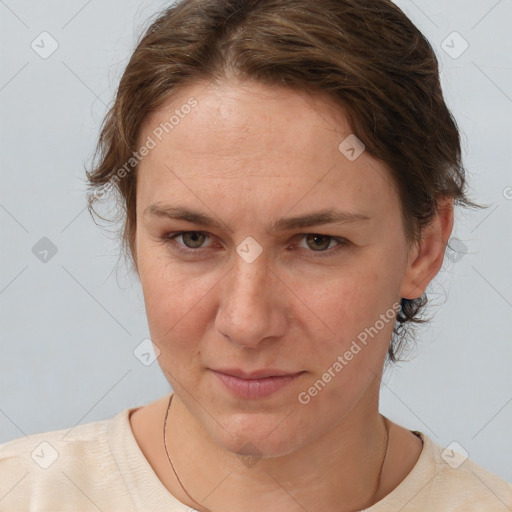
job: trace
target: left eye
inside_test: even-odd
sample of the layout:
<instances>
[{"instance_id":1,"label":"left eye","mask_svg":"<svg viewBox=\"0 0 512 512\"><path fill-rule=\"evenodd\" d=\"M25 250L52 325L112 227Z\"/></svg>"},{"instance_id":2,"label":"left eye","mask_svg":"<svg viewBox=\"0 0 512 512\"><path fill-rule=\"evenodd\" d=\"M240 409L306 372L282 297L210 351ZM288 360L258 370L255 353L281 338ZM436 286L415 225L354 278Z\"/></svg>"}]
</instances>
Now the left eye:
<instances>
[{"instance_id":1,"label":"left eye","mask_svg":"<svg viewBox=\"0 0 512 512\"><path fill-rule=\"evenodd\" d=\"M348 243L346 240L340 239L335 238L331 236L318 234L304 234L302 236L307 245L307 248L311 249L314 252L325 252L332 248L340 245L344 245ZM331 246L332 242L336 242L334 246Z\"/></svg>"}]
</instances>

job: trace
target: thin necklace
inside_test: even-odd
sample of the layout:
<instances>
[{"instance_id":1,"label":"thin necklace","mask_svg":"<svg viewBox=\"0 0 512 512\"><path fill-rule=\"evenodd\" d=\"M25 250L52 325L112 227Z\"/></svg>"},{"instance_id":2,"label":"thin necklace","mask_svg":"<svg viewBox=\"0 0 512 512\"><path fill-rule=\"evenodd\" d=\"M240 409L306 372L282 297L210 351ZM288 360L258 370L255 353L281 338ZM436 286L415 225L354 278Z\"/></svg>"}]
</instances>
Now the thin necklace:
<instances>
[{"instance_id":1,"label":"thin necklace","mask_svg":"<svg viewBox=\"0 0 512 512\"><path fill-rule=\"evenodd\" d=\"M172 393L169 401L165 419L164 423L163 436L165 450L170 464L174 474L181 487L190 500L204 508L207 512L211 512L211 511L195 500L188 492L185 488L178 475L174 467L167 447L166 436L166 427L170 409L171 404L174 393ZM388 450L389 436L389 429L387 419L381 415L384 424L385 434L385 449L383 457L381 462L379 471L375 490L371 498L372 502L376 495L380 486L382 472L384 464L387 454Z\"/></svg>"},{"instance_id":2,"label":"thin necklace","mask_svg":"<svg viewBox=\"0 0 512 512\"><path fill-rule=\"evenodd\" d=\"M192 497L185 488L180 479L172 463L170 455L167 447L166 438L166 427L170 408L172 400L174 393L172 393L169 401L165 419L164 424L164 431L163 433L164 445L167 456L172 469L181 487L186 494L189 498L191 500L195 503L205 508L207 512L212 512L202 505L193 498Z\"/></svg>"}]
</instances>

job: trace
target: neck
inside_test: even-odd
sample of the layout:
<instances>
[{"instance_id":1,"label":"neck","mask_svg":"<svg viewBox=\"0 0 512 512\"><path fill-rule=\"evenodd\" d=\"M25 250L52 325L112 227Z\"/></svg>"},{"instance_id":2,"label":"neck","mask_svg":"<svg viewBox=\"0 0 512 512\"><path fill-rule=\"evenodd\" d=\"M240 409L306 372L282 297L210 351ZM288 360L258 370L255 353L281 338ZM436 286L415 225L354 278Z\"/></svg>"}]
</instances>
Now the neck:
<instances>
[{"instance_id":1,"label":"neck","mask_svg":"<svg viewBox=\"0 0 512 512\"><path fill-rule=\"evenodd\" d=\"M379 481L387 446L387 432L384 418L378 414L378 404L360 404L332 430L319 439L287 455L276 457L259 457L256 448L253 453L248 446L246 456L242 458L216 444L190 413L178 396L174 395L167 420L166 433L167 446L177 478L171 491L178 499L202 512L218 510L245 510L250 502L254 509L298 511L318 509L335 512L358 510L369 507L379 499Z\"/></svg>"}]
</instances>

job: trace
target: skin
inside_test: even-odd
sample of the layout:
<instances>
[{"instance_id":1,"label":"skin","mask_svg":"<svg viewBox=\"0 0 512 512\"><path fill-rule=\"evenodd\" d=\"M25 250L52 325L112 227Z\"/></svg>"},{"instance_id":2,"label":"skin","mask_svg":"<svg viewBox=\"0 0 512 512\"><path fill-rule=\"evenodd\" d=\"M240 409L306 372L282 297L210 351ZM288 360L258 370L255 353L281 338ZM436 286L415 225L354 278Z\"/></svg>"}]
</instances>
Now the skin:
<instances>
[{"instance_id":1,"label":"skin","mask_svg":"<svg viewBox=\"0 0 512 512\"><path fill-rule=\"evenodd\" d=\"M379 489L374 489L385 448L383 418L378 412L379 384L395 320L388 321L308 404L298 402L299 392L307 391L350 346L360 333L372 325L402 297L418 298L440 269L453 224L453 201L445 200L419 244L409 244L405 238L398 196L386 165L364 152L352 162L337 147L352 132L344 112L325 96L227 79L219 85L198 83L184 89L148 118L140 131L140 143L192 96L199 102L142 161L138 169L135 259L144 297L151 337L160 352L158 363L175 392L165 433L174 466L187 490L201 505L186 496L171 469L161 440L168 396L131 413L130 422L137 442L165 487L182 502L201 511L301 511L305 510L346 511L371 506L392 491L413 468L422 450L421 441L409 431L389 421L389 444ZM246 400L235 397L210 370L231 367L246 369L274 368L304 373L287 386L267 398ZM268 231L269 224L283 217L297 216L328 208L366 213L371 219L359 222L313 226L277 232ZM214 217L226 226L218 228L148 214L149 205L182 205ZM263 250L250 264L235 250L250 235ZM179 232L201 232L195 238L187 235L170 240L167 235ZM259 456L249 468L238 454ZM191 255L179 251L179 247L197 251ZM348 245L338 245L336 238L348 240ZM308 234L323 235L313 240Z\"/></svg>"}]
</instances>

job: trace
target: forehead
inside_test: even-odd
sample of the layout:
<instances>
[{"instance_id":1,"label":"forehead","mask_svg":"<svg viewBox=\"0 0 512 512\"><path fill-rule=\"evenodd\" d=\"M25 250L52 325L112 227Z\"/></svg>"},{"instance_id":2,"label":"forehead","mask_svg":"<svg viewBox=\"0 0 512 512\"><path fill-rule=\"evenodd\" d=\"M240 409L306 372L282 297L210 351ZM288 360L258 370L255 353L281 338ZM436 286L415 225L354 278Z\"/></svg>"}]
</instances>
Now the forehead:
<instances>
[{"instance_id":1,"label":"forehead","mask_svg":"<svg viewBox=\"0 0 512 512\"><path fill-rule=\"evenodd\" d=\"M255 82L232 82L214 84L198 83L181 90L162 107L147 118L141 130L141 139L159 126L164 128L165 149L180 151L183 143L194 146L196 150L190 157L206 155L229 158L233 156L241 157L265 150L274 154L296 154L299 149L305 156L308 148L314 151L320 146L331 144L336 149L339 137L350 135L351 129L343 111L324 95L312 95L305 92L284 88L272 87ZM192 109L186 106L193 101L197 103Z\"/></svg>"},{"instance_id":2,"label":"forehead","mask_svg":"<svg viewBox=\"0 0 512 512\"><path fill-rule=\"evenodd\" d=\"M389 172L384 165L364 151L355 161L346 157L344 141L354 135L344 111L325 95L315 95L286 88L272 87L256 83L224 82L217 85L198 83L183 89L160 109L148 116L139 133L139 145L151 137L156 145L139 165L138 189L150 200L164 200L162 195L181 175L196 187L217 185L222 186L228 181L230 187L245 185L250 181L255 192L260 185L268 190L269 183L273 184L274 195L279 192L279 187L286 187L297 201L307 187L311 188L310 197L342 193L347 206L354 207L363 200L367 203L376 205L387 200L396 201Z\"/></svg>"}]
</instances>

